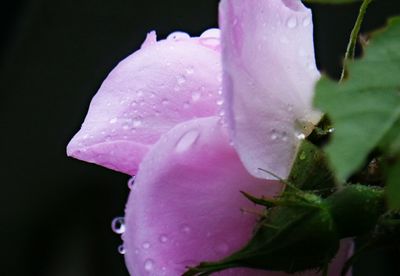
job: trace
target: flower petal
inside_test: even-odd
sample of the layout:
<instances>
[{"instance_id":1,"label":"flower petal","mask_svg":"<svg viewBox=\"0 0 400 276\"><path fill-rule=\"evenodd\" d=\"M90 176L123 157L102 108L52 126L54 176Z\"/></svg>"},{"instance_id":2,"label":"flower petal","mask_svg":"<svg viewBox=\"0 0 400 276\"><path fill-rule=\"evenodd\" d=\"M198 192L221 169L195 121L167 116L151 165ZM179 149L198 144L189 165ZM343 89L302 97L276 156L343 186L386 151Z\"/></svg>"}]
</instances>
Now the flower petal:
<instances>
[{"instance_id":1,"label":"flower petal","mask_svg":"<svg viewBox=\"0 0 400 276\"><path fill-rule=\"evenodd\" d=\"M131 275L181 275L187 265L195 265L204 260L217 260L241 248L250 238L258 216L250 212L242 212L241 208L257 211L261 210L245 198L240 192L242 190L258 196L264 195L271 196L276 195L281 190L281 184L276 181L258 179L250 175L243 166L235 151L230 145L225 129L219 121L218 116L209 118L197 119L178 125L162 136L148 153L141 164L126 207L124 242L126 263ZM249 274L249 270L231 270L227 275L264 275L259 271Z\"/></svg>"},{"instance_id":2,"label":"flower petal","mask_svg":"<svg viewBox=\"0 0 400 276\"><path fill-rule=\"evenodd\" d=\"M220 59L218 30L210 30L201 37L192 39L185 33L173 33L165 40L157 42L155 32L149 33L141 49L131 55L124 60L110 73L93 99L88 113L80 131L76 134L67 147L68 155L86 161L96 163L115 170L130 174L135 174L139 163L151 145L155 143L162 134L178 123L194 118L212 116L217 114L220 107L216 103L220 95L222 77Z\"/></svg>"},{"instance_id":3,"label":"flower petal","mask_svg":"<svg viewBox=\"0 0 400 276\"><path fill-rule=\"evenodd\" d=\"M250 1L222 0L220 7L220 19L224 77L223 89L227 119L233 141L241 159L250 173L256 176L266 177L265 173L261 175L258 168L262 168L278 175L283 178L287 177L300 140L309 134L311 125L317 123L320 117L319 112L313 111L311 105L314 85L319 76L315 63L313 41L313 30L311 12L299 0L258 0Z\"/></svg>"}]
</instances>

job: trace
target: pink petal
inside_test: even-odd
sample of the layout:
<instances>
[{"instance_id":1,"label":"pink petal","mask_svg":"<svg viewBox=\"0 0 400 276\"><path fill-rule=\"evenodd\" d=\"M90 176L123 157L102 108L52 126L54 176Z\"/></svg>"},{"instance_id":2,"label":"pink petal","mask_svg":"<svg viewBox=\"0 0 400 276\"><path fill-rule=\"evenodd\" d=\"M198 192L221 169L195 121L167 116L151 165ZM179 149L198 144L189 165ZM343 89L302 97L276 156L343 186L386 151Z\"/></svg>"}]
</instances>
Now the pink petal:
<instances>
[{"instance_id":1,"label":"pink petal","mask_svg":"<svg viewBox=\"0 0 400 276\"><path fill-rule=\"evenodd\" d=\"M178 123L194 118L216 115L220 107L216 103L220 97L222 75L221 70L219 46L219 31L212 29L203 34L201 38L191 38L185 33L173 33L165 40L157 42L155 32L149 33L141 49L126 58L110 73L93 99L88 113L80 131L76 134L67 147L67 154L76 158L101 165L119 171L130 174L136 174L138 165L149 148L153 144L159 139L160 135L167 131Z\"/></svg>"},{"instance_id":2,"label":"pink petal","mask_svg":"<svg viewBox=\"0 0 400 276\"><path fill-rule=\"evenodd\" d=\"M181 275L187 265L194 265L205 260L217 260L241 248L250 238L258 216L250 212L242 212L241 208L257 212L261 209L249 202L239 191L243 190L255 195L274 196L280 191L281 185L276 181L268 181L255 178L248 173L240 161L234 149L230 146L225 129L218 121L219 117L210 117L186 122L178 125L165 134L161 138L150 150L141 164L126 207L126 230L123 236L126 251L125 256L128 269L131 275ZM231 270L222 275L265 275L263 271L235 270Z\"/></svg>"},{"instance_id":3,"label":"pink petal","mask_svg":"<svg viewBox=\"0 0 400 276\"><path fill-rule=\"evenodd\" d=\"M227 120L233 141L242 161L251 174L260 177L268 177L268 175L260 174L259 167L272 172L283 178L287 177L300 140L309 134L311 126L319 121L320 114L312 110L311 105L314 85L319 76L315 63L313 41L313 30L311 12L299 0L255 0L251 1L231 0L222 0L220 7L220 20L223 51L224 82L223 87Z\"/></svg>"}]
</instances>

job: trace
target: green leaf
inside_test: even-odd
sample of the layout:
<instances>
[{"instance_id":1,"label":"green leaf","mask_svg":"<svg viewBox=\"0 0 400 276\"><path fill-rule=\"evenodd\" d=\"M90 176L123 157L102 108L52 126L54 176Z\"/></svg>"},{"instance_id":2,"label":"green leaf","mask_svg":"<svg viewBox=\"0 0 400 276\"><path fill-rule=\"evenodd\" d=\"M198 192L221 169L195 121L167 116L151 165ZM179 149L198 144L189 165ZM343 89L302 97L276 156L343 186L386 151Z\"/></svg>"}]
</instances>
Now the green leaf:
<instances>
[{"instance_id":1,"label":"green leaf","mask_svg":"<svg viewBox=\"0 0 400 276\"><path fill-rule=\"evenodd\" d=\"M386 195L388 203L389 208L393 210L400 210L400 161L397 161L394 165L389 168L387 184L386 189Z\"/></svg>"},{"instance_id":2,"label":"green leaf","mask_svg":"<svg viewBox=\"0 0 400 276\"><path fill-rule=\"evenodd\" d=\"M400 16L389 20L389 25L385 30L375 33L366 50L364 59L348 63L349 73L349 78L340 84L323 77L318 83L316 89L315 105L329 116L335 129L330 143L326 148L326 152L336 173L339 180L344 180L360 167L365 161L366 157L395 125L400 116Z\"/></svg>"}]
</instances>

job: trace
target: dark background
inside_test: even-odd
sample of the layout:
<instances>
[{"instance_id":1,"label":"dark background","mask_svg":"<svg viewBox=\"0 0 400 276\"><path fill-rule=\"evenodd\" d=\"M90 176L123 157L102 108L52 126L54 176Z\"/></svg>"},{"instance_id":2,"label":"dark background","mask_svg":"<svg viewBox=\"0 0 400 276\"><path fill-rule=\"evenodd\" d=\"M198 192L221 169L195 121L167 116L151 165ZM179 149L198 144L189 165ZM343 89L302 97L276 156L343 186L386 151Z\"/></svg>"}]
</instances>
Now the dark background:
<instances>
[{"instance_id":1,"label":"dark background","mask_svg":"<svg viewBox=\"0 0 400 276\"><path fill-rule=\"evenodd\" d=\"M19 0L1 4L1 17L0 80L1 93L0 104L0 150L0 184L0 275L77 276L127 275L122 256L116 252L121 239L111 231L110 224L113 217L123 214L124 206L128 193L127 176L90 164L67 158L65 154L65 147L82 122L91 99L107 74L120 60L138 48L149 30L157 30L159 37L163 38L174 30L183 30L198 36L203 30L217 25L217 0L187 1L172 1L164 0L143 2L132 0L34 0ZM333 76L338 76L347 38L357 13L358 5L349 5L338 7L314 5L316 51L319 67ZM363 258L355 267L355 275L400 275L397 255L393 252L380 252ZM363 28L364 32L383 25L389 14L400 14L400 2L386 0L371 5Z\"/></svg>"}]
</instances>

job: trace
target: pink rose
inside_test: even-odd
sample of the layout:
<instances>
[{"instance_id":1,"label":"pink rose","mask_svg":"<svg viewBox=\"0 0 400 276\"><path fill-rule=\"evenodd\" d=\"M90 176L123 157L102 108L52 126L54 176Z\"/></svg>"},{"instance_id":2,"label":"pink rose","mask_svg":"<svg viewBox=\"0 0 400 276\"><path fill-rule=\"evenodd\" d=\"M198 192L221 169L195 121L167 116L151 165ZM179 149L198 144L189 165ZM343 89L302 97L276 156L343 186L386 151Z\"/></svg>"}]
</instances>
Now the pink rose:
<instances>
[{"instance_id":1,"label":"pink rose","mask_svg":"<svg viewBox=\"0 0 400 276\"><path fill-rule=\"evenodd\" d=\"M180 275L189 267L205 260L211 261L220 259L241 248L250 238L258 218L256 213L263 211L238 193L242 190L257 196L276 196L281 190L281 184L266 174L260 174L259 167L271 171L283 178L287 177L299 144L310 131L310 126L318 122L320 114L311 108L314 83L319 77L314 58L311 12L298 0L223 0L220 5L221 38L219 29L208 30L199 37L190 37L184 33L173 33L165 40L157 41L155 32L151 32L139 50L121 62L109 75L92 101L86 118L81 129L70 142L67 149L68 155L136 176L126 207L124 242L126 264L131 275ZM281 273L244 269L231 269L220 275L286 275ZM346 247L331 268L331 275L338 275L338 269L346 257ZM343 247L351 246L347 242ZM318 275L313 272L306 275Z\"/></svg>"}]
</instances>

